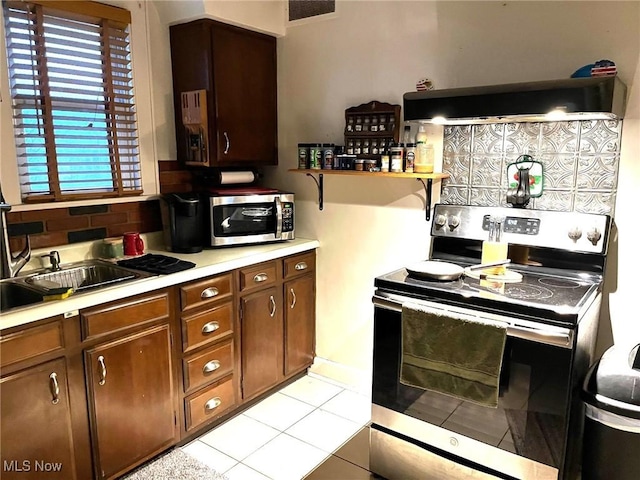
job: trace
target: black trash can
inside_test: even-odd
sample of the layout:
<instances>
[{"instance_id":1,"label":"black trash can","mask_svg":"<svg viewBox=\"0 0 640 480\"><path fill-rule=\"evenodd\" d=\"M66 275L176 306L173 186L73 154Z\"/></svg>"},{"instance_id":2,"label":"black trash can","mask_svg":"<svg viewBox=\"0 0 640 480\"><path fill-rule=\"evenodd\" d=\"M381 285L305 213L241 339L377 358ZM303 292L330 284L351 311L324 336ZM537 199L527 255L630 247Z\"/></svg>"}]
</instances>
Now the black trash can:
<instances>
[{"instance_id":1,"label":"black trash can","mask_svg":"<svg viewBox=\"0 0 640 480\"><path fill-rule=\"evenodd\" d=\"M631 348L614 346L608 349L599 361L590 368L583 385L582 397L585 403L585 422L582 473L582 480L637 480L640 474L640 344Z\"/></svg>"}]
</instances>

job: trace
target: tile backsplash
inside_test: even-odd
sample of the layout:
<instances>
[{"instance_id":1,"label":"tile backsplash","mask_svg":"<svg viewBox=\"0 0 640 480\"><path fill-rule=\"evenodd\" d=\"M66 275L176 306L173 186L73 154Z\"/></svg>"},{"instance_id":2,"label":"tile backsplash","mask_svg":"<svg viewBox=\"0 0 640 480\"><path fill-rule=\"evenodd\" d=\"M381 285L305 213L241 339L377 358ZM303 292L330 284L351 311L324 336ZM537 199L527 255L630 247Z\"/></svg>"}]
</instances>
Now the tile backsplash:
<instances>
[{"instance_id":1,"label":"tile backsplash","mask_svg":"<svg viewBox=\"0 0 640 480\"><path fill-rule=\"evenodd\" d=\"M607 214L613 215L615 207L621 142L622 120L583 120L579 121L536 123L504 123L450 126L445 127L443 150L443 171L451 175L443 184L441 202L448 204L465 204L487 206L507 206L506 200L508 181L506 171L509 164L515 162L520 155L527 154L543 164L543 195L537 198L532 198L527 208Z\"/></svg>"}]
</instances>

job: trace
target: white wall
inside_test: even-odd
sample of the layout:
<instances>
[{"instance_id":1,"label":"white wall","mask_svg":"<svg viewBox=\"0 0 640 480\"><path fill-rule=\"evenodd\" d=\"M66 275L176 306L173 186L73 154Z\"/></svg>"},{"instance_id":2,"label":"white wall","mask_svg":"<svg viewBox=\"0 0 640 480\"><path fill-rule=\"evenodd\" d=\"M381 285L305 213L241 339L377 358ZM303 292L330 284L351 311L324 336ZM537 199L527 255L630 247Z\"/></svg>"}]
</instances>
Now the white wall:
<instances>
[{"instance_id":1,"label":"white wall","mask_svg":"<svg viewBox=\"0 0 640 480\"><path fill-rule=\"evenodd\" d=\"M437 88L568 78L577 68L605 57L617 62L620 77L634 92L637 103L640 80L637 73L640 41L640 15L637 2L468 2L340 1L337 16L289 28L285 37L278 39L279 83L279 167L266 172L269 184L292 190L297 194L297 234L320 239L321 246L318 253L317 354L331 361L318 370L336 373L335 362L352 367L341 379L368 381L371 357L373 277L427 257L429 224L424 220L424 191L418 181L325 176L325 211L318 211L315 184L306 176L286 171L296 167L296 143L316 141L343 144L344 109L373 100L402 104L402 94L415 89L415 82L422 77L431 78ZM629 235L633 225L631 204L640 175L636 163L638 126L626 120L617 220L622 235ZM618 258L611 258L611 271L621 274L611 304L616 339L639 333L630 309L634 304L632 263L617 269ZM610 341L608 314L604 312L601 349ZM620 240L620 253L630 257L633 240L630 236ZM630 284L625 291L621 283Z\"/></svg>"}]
</instances>

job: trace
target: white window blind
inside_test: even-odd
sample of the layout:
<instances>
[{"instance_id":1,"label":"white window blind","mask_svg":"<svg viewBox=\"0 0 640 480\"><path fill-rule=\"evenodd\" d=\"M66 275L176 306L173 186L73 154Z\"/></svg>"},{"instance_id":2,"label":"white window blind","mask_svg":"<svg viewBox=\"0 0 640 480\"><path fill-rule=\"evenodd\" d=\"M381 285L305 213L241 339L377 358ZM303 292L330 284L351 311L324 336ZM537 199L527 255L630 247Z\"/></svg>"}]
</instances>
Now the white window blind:
<instances>
[{"instance_id":1,"label":"white window blind","mask_svg":"<svg viewBox=\"0 0 640 480\"><path fill-rule=\"evenodd\" d=\"M142 194L141 178L129 40L130 15L128 11L94 2L36 2L31 3L8 1L3 2L11 94L13 103L15 137L22 196L25 202L86 199Z\"/></svg>"}]
</instances>

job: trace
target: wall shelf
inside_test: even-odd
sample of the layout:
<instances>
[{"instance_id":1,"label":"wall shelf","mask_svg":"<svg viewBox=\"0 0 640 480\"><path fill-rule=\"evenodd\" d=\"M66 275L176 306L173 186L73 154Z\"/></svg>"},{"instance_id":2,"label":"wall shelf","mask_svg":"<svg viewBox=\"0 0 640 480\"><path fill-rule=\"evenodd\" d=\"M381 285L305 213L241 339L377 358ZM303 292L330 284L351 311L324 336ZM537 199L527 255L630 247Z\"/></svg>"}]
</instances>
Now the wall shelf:
<instances>
[{"instance_id":1,"label":"wall shelf","mask_svg":"<svg viewBox=\"0 0 640 480\"><path fill-rule=\"evenodd\" d=\"M425 189L426 199L426 205L425 209L426 215L426 220L430 221L430 215L433 180L438 181L449 177L449 173L407 173L385 172L374 172L347 170L328 170L306 169L289 169L288 172L303 173L312 178L316 184L318 189L318 196L319 210L323 210L323 197L324 175L341 175L365 177L392 178L411 178L416 179L422 183ZM314 176L318 174L318 179Z\"/></svg>"}]
</instances>

